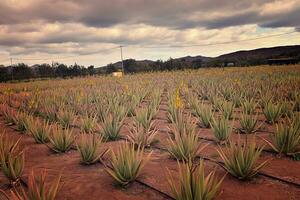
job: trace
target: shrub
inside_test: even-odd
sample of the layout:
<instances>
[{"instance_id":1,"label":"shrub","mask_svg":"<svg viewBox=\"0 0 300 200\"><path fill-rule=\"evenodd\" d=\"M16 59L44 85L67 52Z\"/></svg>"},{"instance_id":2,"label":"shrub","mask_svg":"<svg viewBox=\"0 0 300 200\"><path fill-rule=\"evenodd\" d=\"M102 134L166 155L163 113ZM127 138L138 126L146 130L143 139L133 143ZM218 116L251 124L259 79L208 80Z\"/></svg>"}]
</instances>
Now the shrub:
<instances>
[{"instance_id":1,"label":"shrub","mask_svg":"<svg viewBox=\"0 0 300 200\"><path fill-rule=\"evenodd\" d=\"M217 149L219 155L223 161L225 166L224 167L230 174L236 177L241 180L246 180L251 178L257 174L261 168L265 166L268 161L264 161L264 162L258 165L256 164L258 160L263 149L263 147L260 148L256 146L256 145L255 141L251 142L247 147L247 143L241 144L240 138L237 144L236 144L232 141L231 141L228 146L227 144L225 150L221 148Z\"/></svg>"},{"instance_id":2,"label":"shrub","mask_svg":"<svg viewBox=\"0 0 300 200\"><path fill-rule=\"evenodd\" d=\"M151 130L151 124L150 127L147 129L145 129L143 125L139 123L134 123L132 127L129 130L128 140L132 143L137 147L150 147L153 143L157 142L156 138L155 138L157 135L157 129Z\"/></svg>"},{"instance_id":3,"label":"shrub","mask_svg":"<svg viewBox=\"0 0 300 200\"><path fill-rule=\"evenodd\" d=\"M215 137L218 143L219 142L224 142L228 140L231 134L233 126L233 124L229 125L229 121L223 116L222 118L216 119L213 117L210 124L211 124L212 130Z\"/></svg>"},{"instance_id":4,"label":"shrub","mask_svg":"<svg viewBox=\"0 0 300 200\"><path fill-rule=\"evenodd\" d=\"M145 157L143 152L144 150L143 148L139 148L135 151L135 146L127 143L122 143L119 147L116 153L113 151L111 151L111 168L106 167L106 171L122 186L124 186L130 183L136 179L140 174L142 169L148 160L150 159L152 152L151 152Z\"/></svg>"},{"instance_id":5,"label":"shrub","mask_svg":"<svg viewBox=\"0 0 300 200\"><path fill-rule=\"evenodd\" d=\"M281 111L282 107L281 104L277 104L277 105L270 103L268 104L267 104L265 108L263 110L264 116L266 117L267 123L273 124L278 121L278 120L281 116L282 112Z\"/></svg>"},{"instance_id":6,"label":"shrub","mask_svg":"<svg viewBox=\"0 0 300 200\"><path fill-rule=\"evenodd\" d=\"M67 128L68 129L62 129L57 126L53 127L52 133L49 138L51 143L52 144L51 149L57 153L62 153L66 152L70 150L75 140L75 138L71 129Z\"/></svg>"},{"instance_id":7,"label":"shrub","mask_svg":"<svg viewBox=\"0 0 300 200\"><path fill-rule=\"evenodd\" d=\"M100 148L102 144L103 138L98 136L94 134L81 134L79 140L77 144L77 148L80 154L82 163L87 165L92 164L96 162L100 159L106 154L107 150L106 150L101 153L99 153L99 148Z\"/></svg>"},{"instance_id":8,"label":"shrub","mask_svg":"<svg viewBox=\"0 0 300 200\"><path fill-rule=\"evenodd\" d=\"M209 200L214 199L218 193L221 185L225 177L225 176L219 180L217 178L214 171L210 172L207 176L205 176L204 165L203 159L198 167L190 163L192 162L182 164L182 168L179 162L178 163L179 175L178 173L179 181L179 188L175 181L171 178L170 174L168 180L172 193L176 200Z\"/></svg>"}]
</instances>

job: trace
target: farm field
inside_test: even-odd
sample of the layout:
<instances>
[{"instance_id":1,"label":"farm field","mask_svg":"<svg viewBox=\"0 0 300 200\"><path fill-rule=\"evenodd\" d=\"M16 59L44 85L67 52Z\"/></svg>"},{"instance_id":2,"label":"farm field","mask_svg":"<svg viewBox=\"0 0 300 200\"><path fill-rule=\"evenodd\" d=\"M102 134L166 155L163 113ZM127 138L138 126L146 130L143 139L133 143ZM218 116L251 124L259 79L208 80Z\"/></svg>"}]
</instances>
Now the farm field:
<instances>
[{"instance_id":1,"label":"farm field","mask_svg":"<svg viewBox=\"0 0 300 200\"><path fill-rule=\"evenodd\" d=\"M9 84L11 83L0 83L0 188L2 192L0 199L23 199L15 197L29 193L33 183L39 184L42 180L34 181L41 173L47 172L46 188L58 185L58 190L55 199L123 199L201 199L278 199L299 199L300 191L300 66L265 66L238 68L211 68L195 70L134 74L121 77L102 76L68 79L60 79ZM194 182L204 188L198 193L188 184ZM184 192L188 193L190 188L193 194L184 196ZM205 181L200 179L206 177Z\"/></svg>"}]
</instances>

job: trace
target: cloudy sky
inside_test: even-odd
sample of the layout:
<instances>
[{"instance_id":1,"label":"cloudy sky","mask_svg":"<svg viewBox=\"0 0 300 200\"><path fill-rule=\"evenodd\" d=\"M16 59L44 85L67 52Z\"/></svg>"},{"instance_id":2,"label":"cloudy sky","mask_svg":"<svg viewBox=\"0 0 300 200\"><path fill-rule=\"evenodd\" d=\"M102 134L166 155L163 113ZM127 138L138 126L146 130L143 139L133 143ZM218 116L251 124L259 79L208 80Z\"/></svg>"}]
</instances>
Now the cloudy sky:
<instances>
[{"instance_id":1,"label":"cloudy sky","mask_svg":"<svg viewBox=\"0 0 300 200\"><path fill-rule=\"evenodd\" d=\"M188 55L194 55L215 56L232 51L265 47L300 44L300 0L228 0L224 1L218 0L25 0L0 0L0 64L10 64L9 58L13 57L13 62L24 62L30 64L56 61L71 64L75 62L80 64L101 66L111 62L120 61L120 51L117 46L124 45L124 58L147 59L166 59L170 57L178 57ZM254 40L252 38L262 38Z\"/></svg>"}]
</instances>

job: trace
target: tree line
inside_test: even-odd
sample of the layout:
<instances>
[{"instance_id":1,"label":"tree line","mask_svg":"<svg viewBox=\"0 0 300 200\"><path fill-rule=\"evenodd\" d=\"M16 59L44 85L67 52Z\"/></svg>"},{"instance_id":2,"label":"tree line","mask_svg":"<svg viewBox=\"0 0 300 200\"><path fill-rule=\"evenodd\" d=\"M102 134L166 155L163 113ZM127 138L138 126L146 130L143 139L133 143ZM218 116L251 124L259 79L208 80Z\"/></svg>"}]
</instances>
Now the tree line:
<instances>
[{"instance_id":1,"label":"tree line","mask_svg":"<svg viewBox=\"0 0 300 200\"><path fill-rule=\"evenodd\" d=\"M6 66L0 65L0 82L26 80L30 79L43 78L56 78L60 77L62 78L82 76L102 74L110 74L116 71L122 71L122 62L118 62L114 64L108 64L107 66L96 68L92 65L87 67L80 65L76 64L68 66L64 64L60 63L46 64L37 64L30 66L26 64L22 63L17 64L10 66ZM137 61L133 59L128 59L123 61L124 71L126 73L134 73L152 71L179 70L182 69L193 68L197 68L201 67L201 62L195 63L189 63L183 60L174 59L170 59L166 61L157 60L159 61Z\"/></svg>"},{"instance_id":2,"label":"tree line","mask_svg":"<svg viewBox=\"0 0 300 200\"><path fill-rule=\"evenodd\" d=\"M61 78L69 77L82 76L91 75L95 74L95 69L92 65L86 68L86 67L76 64L68 66L64 64L58 63L53 63L52 65L48 64L38 64L31 66L28 65L23 63L19 63L19 64L12 65L10 66L6 66L0 65L0 82L2 82L14 80L14 81L30 79L41 78L52 78L63 77Z\"/></svg>"}]
</instances>

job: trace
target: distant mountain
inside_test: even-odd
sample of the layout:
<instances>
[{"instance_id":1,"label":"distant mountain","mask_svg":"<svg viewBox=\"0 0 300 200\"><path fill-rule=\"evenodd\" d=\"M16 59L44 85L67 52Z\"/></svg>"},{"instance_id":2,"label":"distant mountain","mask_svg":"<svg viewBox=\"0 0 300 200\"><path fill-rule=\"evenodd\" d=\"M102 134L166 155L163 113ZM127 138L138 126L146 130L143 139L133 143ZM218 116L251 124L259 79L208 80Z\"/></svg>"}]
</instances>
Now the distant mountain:
<instances>
[{"instance_id":1,"label":"distant mountain","mask_svg":"<svg viewBox=\"0 0 300 200\"><path fill-rule=\"evenodd\" d=\"M188 56L171 59L167 61L163 61L141 60L127 59L123 61L125 71L130 72L150 71L157 70L163 70L182 69L189 68L212 67L225 66L229 63L235 66L243 66L258 65L267 64L269 59L290 58L294 58L298 63L300 60L300 45L294 45L292 46L282 46L267 48L262 48L251 50L247 50L234 52L222 55L215 57L207 57L199 55L197 56ZM101 69L101 71L110 72L110 71L121 70L122 64L120 61L115 63L107 65L106 67Z\"/></svg>"},{"instance_id":2,"label":"distant mountain","mask_svg":"<svg viewBox=\"0 0 300 200\"><path fill-rule=\"evenodd\" d=\"M295 45L293 46L282 46L267 48L261 48L252 50L244 51L239 51L222 55L219 56L212 59L215 62L233 62L237 65L242 65L247 63L250 65L268 64L268 59L291 58L295 58L294 59L300 60L300 45Z\"/></svg>"}]
</instances>

